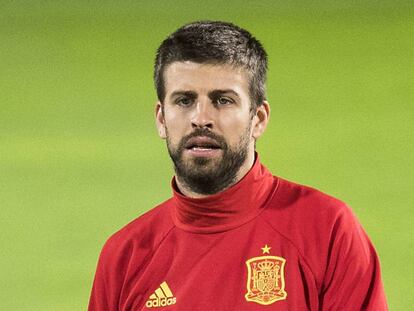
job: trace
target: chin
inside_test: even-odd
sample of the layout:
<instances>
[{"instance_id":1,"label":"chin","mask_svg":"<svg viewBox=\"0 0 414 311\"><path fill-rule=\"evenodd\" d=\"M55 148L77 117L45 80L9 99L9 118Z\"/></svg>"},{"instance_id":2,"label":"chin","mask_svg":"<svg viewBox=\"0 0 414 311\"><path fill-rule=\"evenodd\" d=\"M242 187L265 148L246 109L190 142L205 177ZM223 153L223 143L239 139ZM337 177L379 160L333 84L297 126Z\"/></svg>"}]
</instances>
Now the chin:
<instances>
[{"instance_id":1,"label":"chin","mask_svg":"<svg viewBox=\"0 0 414 311\"><path fill-rule=\"evenodd\" d=\"M208 157L184 157L181 162L187 169L188 170L196 170L201 172L206 171L204 172L215 170L213 169L219 168L222 162L222 158L220 156L219 158L215 157L214 158Z\"/></svg>"}]
</instances>

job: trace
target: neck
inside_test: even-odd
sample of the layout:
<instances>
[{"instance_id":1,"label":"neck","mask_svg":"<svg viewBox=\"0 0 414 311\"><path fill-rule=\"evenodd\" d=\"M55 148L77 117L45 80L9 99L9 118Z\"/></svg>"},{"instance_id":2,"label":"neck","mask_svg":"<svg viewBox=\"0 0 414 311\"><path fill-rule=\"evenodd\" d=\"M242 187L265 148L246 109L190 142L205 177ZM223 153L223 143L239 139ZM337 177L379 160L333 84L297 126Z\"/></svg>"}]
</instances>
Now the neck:
<instances>
[{"instance_id":1,"label":"neck","mask_svg":"<svg viewBox=\"0 0 414 311\"><path fill-rule=\"evenodd\" d=\"M236 184L218 193L208 196L195 198L187 196L179 191L176 176L172 180L173 197L172 200L173 205L172 214L173 220L177 227L186 231L201 233L211 233L227 231L237 227L247 222L257 216L265 207L270 197L276 193L278 181L261 163L257 154L253 165L247 174Z\"/></svg>"},{"instance_id":2,"label":"neck","mask_svg":"<svg viewBox=\"0 0 414 311\"><path fill-rule=\"evenodd\" d=\"M219 191L221 192L229 188L240 181L249 171L252 167L254 163L255 158L254 154L254 150L253 152L250 152L242 166L240 168L237 174L236 173L236 178L228 185L224 188ZM210 196L209 194L204 194L195 192L190 188L192 187L186 184L187 183L182 182L179 176L177 176L176 180L176 184L180 192L184 195L191 198L204 198Z\"/></svg>"}]
</instances>

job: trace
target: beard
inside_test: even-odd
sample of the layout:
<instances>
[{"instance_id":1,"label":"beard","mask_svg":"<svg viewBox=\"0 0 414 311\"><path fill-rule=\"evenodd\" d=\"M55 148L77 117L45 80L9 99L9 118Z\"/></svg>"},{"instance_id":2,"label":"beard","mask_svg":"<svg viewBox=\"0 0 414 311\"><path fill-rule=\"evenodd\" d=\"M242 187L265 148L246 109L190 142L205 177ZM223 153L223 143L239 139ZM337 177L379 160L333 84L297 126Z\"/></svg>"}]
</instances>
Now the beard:
<instances>
[{"instance_id":1,"label":"beard","mask_svg":"<svg viewBox=\"0 0 414 311\"><path fill-rule=\"evenodd\" d=\"M167 146L169 154L173 162L177 178L185 187L198 194L209 195L217 193L232 185L236 180L238 172L247 159L248 153L251 124L249 125L240 137L238 142L234 147L228 145L223 137L213 133L209 130L204 128L198 128L192 133L182 138L177 147L173 146L169 138L167 128ZM222 153L221 157L215 157L211 158L203 157L195 157L185 160L183 156L188 140L198 136L205 136L215 140L219 145Z\"/></svg>"}]
</instances>

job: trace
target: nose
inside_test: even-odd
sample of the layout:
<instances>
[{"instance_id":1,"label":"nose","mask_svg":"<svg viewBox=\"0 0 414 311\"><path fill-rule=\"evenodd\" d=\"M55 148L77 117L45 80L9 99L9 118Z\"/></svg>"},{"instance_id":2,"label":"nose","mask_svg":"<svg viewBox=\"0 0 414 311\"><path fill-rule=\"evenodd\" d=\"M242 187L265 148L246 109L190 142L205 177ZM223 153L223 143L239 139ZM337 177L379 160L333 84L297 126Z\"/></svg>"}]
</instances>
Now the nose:
<instances>
[{"instance_id":1,"label":"nose","mask_svg":"<svg viewBox=\"0 0 414 311\"><path fill-rule=\"evenodd\" d=\"M191 119L191 123L193 128L207 128L212 129L214 124L214 117L213 119L214 112L214 108L212 104L207 100L205 100L199 99L193 112L193 115Z\"/></svg>"}]
</instances>

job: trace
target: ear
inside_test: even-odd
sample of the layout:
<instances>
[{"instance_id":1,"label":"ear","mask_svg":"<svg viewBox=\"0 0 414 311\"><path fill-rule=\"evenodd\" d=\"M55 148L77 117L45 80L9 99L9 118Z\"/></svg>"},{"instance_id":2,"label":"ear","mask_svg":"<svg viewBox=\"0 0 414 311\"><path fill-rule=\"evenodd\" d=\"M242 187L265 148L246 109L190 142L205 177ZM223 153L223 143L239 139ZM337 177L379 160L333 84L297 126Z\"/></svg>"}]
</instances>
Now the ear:
<instances>
[{"instance_id":1,"label":"ear","mask_svg":"<svg viewBox=\"0 0 414 311\"><path fill-rule=\"evenodd\" d=\"M270 106L268 102L267 101L263 101L262 105L256 108L256 113L254 117L253 116L252 133L252 137L256 139L257 140L264 132L267 126L269 120L270 114Z\"/></svg>"},{"instance_id":2,"label":"ear","mask_svg":"<svg viewBox=\"0 0 414 311\"><path fill-rule=\"evenodd\" d=\"M156 126L157 127L159 136L163 139L166 139L166 134L165 121L163 112L162 105L160 101L157 101L155 107Z\"/></svg>"}]
</instances>

